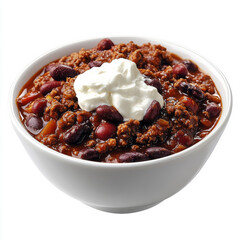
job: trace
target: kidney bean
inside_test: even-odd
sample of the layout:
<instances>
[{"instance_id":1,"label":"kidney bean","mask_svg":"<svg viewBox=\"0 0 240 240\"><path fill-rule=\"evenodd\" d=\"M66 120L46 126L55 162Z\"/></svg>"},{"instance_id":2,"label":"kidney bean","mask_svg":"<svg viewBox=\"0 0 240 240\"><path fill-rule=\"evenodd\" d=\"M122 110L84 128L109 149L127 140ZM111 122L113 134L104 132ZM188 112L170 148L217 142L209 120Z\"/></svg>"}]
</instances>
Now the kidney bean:
<instances>
[{"instance_id":1,"label":"kidney bean","mask_svg":"<svg viewBox=\"0 0 240 240\"><path fill-rule=\"evenodd\" d=\"M198 66L196 64L189 60L184 60L181 62L185 65L188 70L188 71L193 73L197 71L198 70Z\"/></svg>"},{"instance_id":2,"label":"kidney bean","mask_svg":"<svg viewBox=\"0 0 240 240\"><path fill-rule=\"evenodd\" d=\"M92 61L88 63L88 65L90 68L95 67L99 67L104 63L100 61Z\"/></svg>"},{"instance_id":3,"label":"kidney bean","mask_svg":"<svg viewBox=\"0 0 240 240\"><path fill-rule=\"evenodd\" d=\"M69 129L63 134L63 139L66 143L71 144L81 143L88 134L89 136L90 130L90 129L89 125L85 122L84 123L78 124L73 126Z\"/></svg>"},{"instance_id":4,"label":"kidney bean","mask_svg":"<svg viewBox=\"0 0 240 240\"><path fill-rule=\"evenodd\" d=\"M61 82L57 81L51 81L44 83L40 88L40 93L44 95L45 95L50 92L51 92L52 89L57 87L60 86L61 86Z\"/></svg>"},{"instance_id":5,"label":"kidney bean","mask_svg":"<svg viewBox=\"0 0 240 240\"><path fill-rule=\"evenodd\" d=\"M26 117L25 124L27 128L31 133L36 134L41 128L42 130L43 124L43 123L42 119L32 114L31 114Z\"/></svg>"},{"instance_id":6,"label":"kidney bean","mask_svg":"<svg viewBox=\"0 0 240 240\"><path fill-rule=\"evenodd\" d=\"M45 73L51 70L51 68L52 68L56 67L60 65L59 63L51 63L44 68L44 73Z\"/></svg>"},{"instance_id":7,"label":"kidney bean","mask_svg":"<svg viewBox=\"0 0 240 240\"><path fill-rule=\"evenodd\" d=\"M156 79L151 79L149 78L144 81L146 84L154 87L157 88L158 91L161 95L162 91L162 86L160 82Z\"/></svg>"},{"instance_id":8,"label":"kidney bean","mask_svg":"<svg viewBox=\"0 0 240 240\"><path fill-rule=\"evenodd\" d=\"M213 102L212 102L208 104L206 108L206 110L208 113L210 118L214 117L218 117L221 111L221 107L215 103Z\"/></svg>"},{"instance_id":9,"label":"kidney bean","mask_svg":"<svg viewBox=\"0 0 240 240\"><path fill-rule=\"evenodd\" d=\"M187 108L195 114L196 114L198 110L198 106L196 102L192 99L191 98L186 96L182 96L179 100L179 102L182 102L186 107Z\"/></svg>"},{"instance_id":10,"label":"kidney bean","mask_svg":"<svg viewBox=\"0 0 240 240\"><path fill-rule=\"evenodd\" d=\"M57 81L64 80L66 80L67 77L73 77L79 74L78 73L78 72L69 66L65 65L57 64L57 65L50 67L50 74L53 79Z\"/></svg>"},{"instance_id":11,"label":"kidney bean","mask_svg":"<svg viewBox=\"0 0 240 240\"><path fill-rule=\"evenodd\" d=\"M173 67L173 73L177 76L175 77L182 78L183 78L187 76L188 72L188 71L185 65L181 63L177 64L176 63Z\"/></svg>"},{"instance_id":12,"label":"kidney bean","mask_svg":"<svg viewBox=\"0 0 240 240\"><path fill-rule=\"evenodd\" d=\"M148 123L152 122L157 119L160 114L161 107L158 101L154 100L150 105L147 110L143 119L146 122L150 122Z\"/></svg>"},{"instance_id":13,"label":"kidney bean","mask_svg":"<svg viewBox=\"0 0 240 240\"><path fill-rule=\"evenodd\" d=\"M117 129L118 128L114 125L110 123L106 122L104 122L99 125L95 131L95 133L96 137L102 140L106 140L111 137L116 133Z\"/></svg>"},{"instance_id":14,"label":"kidney bean","mask_svg":"<svg viewBox=\"0 0 240 240\"><path fill-rule=\"evenodd\" d=\"M100 51L105 50L111 49L112 46L114 46L114 44L110 39L106 38L104 39L103 39L99 42L97 46L97 50L102 50Z\"/></svg>"},{"instance_id":15,"label":"kidney bean","mask_svg":"<svg viewBox=\"0 0 240 240\"><path fill-rule=\"evenodd\" d=\"M101 105L97 107L96 110L97 113L102 119L113 122L121 122L123 121L123 117L122 116L114 107L106 105Z\"/></svg>"},{"instance_id":16,"label":"kidney bean","mask_svg":"<svg viewBox=\"0 0 240 240\"><path fill-rule=\"evenodd\" d=\"M203 101L205 98L205 96L203 92L199 87L194 85L190 85L190 87L188 91L190 93L188 94L192 96L199 101Z\"/></svg>"},{"instance_id":17,"label":"kidney bean","mask_svg":"<svg viewBox=\"0 0 240 240\"><path fill-rule=\"evenodd\" d=\"M124 153L119 156L119 162L123 163L126 162L124 163L131 162L136 162L149 160L148 159L147 155L144 154L139 152L126 152L128 153Z\"/></svg>"},{"instance_id":18,"label":"kidney bean","mask_svg":"<svg viewBox=\"0 0 240 240\"><path fill-rule=\"evenodd\" d=\"M199 101L203 101L205 98L204 92L197 86L195 85L190 84L185 82L181 82L178 86L178 88L181 92L189 94L189 95L194 97L195 99Z\"/></svg>"},{"instance_id":19,"label":"kidney bean","mask_svg":"<svg viewBox=\"0 0 240 240\"><path fill-rule=\"evenodd\" d=\"M42 98L35 100L32 106L32 112L36 114L38 116L42 116L45 108L47 105L47 100L43 98L41 99Z\"/></svg>"},{"instance_id":20,"label":"kidney bean","mask_svg":"<svg viewBox=\"0 0 240 240\"><path fill-rule=\"evenodd\" d=\"M149 157L150 158L152 159L161 158L172 154L173 153L169 150L165 148L161 147L150 147L152 148L147 148L145 152Z\"/></svg>"},{"instance_id":21,"label":"kidney bean","mask_svg":"<svg viewBox=\"0 0 240 240\"><path fill-rule=\"evenodd\" d=\"M80 150L79 157L86 160L99 160L99 152L97 150L90 148L89 149L85 149L81 151Z\"/></svg>"},{"instance_id":22,"label":"kidney bean","mask_svg":"<svg viewBox=\"0 0 240 240\"><path fill-rule=\"evenodd\" d=\"M185 82L181 82L178 87L179 90L184 93L188 93L189 87L190 89L190 84Z\"/></svg>"}]
</instances>

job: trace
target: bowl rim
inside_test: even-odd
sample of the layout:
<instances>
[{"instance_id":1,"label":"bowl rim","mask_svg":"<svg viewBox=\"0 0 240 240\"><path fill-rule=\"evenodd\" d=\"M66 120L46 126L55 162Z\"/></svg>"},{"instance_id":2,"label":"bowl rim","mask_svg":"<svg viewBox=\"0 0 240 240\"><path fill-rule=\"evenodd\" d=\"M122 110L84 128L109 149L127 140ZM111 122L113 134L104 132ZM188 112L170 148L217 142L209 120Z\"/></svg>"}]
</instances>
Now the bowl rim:
<instances>
[{"instance_id":1,"label":"bowl rim","mask_svg":"<svg viewBox=\"0 0 240 240\"><path fill-rule=\"evenodd\" d=\"M105 37L85 39L75 42L67 44L62 45L55 48L46 52L38 57L26 66L17 76L15 80L12 84L9 93L10 117L15 128L27 142L34 145L41 150L51 155L59 161L67 161L70 163L79 165L79 164L87 166L107 168L130 168L143 167L156 164L170 161L174 161L176 159L181 159L182 156L187 155L199 147L208 144L215 136L225 126L229 119L231 114L232 108L232 94L230 86L226 78L217 66L199 54L185 47L169 41L159 38L146 37L138 36L109 36L110 40L121 41L139 41L152 42L150 41L158 42L163 46L168 45L188 53L204 61L204 65L208 65L207 68L211 67L213 69L221 76L221 82L226 88L227 104L228 102L227 108L223 108L220 118L215 126L209 134L200 141L186 149L180 152L161 158L154 159L146 161L139 162L121 163L110 163L100 162L88 160L77 158L72 157L56 151L46 146L38 141L30 135L24 127L20 120L19 115L15 113L14 107L16 104L16 100L14 96L15 89L17 85L23 74L33 67L36 63L48 55L56 53L62 49L66 48L71 48L71 46L80 45L87 41L92 41L97 42ZM226 111L225 116L222 116L223 111ZM41 65L39 69L42 67ZM18 94L20 90L19 88Z\"/></svg>"}]
</instances>

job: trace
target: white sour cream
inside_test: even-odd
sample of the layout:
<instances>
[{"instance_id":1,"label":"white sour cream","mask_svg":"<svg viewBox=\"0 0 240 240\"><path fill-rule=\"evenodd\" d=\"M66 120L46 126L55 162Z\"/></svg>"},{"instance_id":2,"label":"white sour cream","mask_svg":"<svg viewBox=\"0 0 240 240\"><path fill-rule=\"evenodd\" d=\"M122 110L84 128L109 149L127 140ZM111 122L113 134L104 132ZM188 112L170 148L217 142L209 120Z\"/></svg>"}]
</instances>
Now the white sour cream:
<instances>
[{"instance_id":1,"label":"white sour cream","mask_svg":"<svg viewBox=\"0 0 240 240\"><path fill-rule=\"evenodd\" d=\"M156 88L145 84L143 75L139 71L134 62L122 58L113 60L111 63L105 63L100 67L93 67L77 77L74 84L74 89L78 99L78 103L81 109L88 111L95 110L98 106L103 105L114 106L123 117L125 122L130 119L142 120L148 107L149 107L153 100L158 101L163 108L163 98Z\"/></svg>"}]
</instances>

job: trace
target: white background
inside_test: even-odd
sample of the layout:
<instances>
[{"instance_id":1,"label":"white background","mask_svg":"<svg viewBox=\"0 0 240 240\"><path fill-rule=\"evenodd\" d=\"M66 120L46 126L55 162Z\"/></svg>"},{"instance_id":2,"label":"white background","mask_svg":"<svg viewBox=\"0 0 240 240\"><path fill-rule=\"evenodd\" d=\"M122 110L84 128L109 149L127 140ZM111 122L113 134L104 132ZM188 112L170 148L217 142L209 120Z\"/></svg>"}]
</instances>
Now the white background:
<instances>
[{"instance_id":1,"label":"white background","mask_svg":"<svg viewBox=\"0 0 240 240\"><path fill-rule=\"evenodd\" d=\"M240 94L240 16L237 0L219 1L204 0L198 1L166 1L138 1L122 0L116 1L98 0L59 1L2 0L0 8L1 13L0 52L1 61L0 86L0 165L0 215L1 219L0 228L0 240L14 240L19 239L29 240L96 239L105 240L112 239L116 240L129 239L179 239L190 240L215 239L219 240L226 239L240 239L240 184L239 129L240 111L238 98ZM234 100L234 107L230 121L222 137L210 158L197 176L190 184L177 194L151 209L136 213L123 215L106 213L93 209L70 197L61 192L49 183L37 169L26 153L12 128L8 114L8 96L9 88L18 73L34 59L45 52L62 45L88 38L117 36L132 35L161 38L184 46L195 51L204 56L217 65L226 76L232 88Z\"/></svg>"}]
</instances>

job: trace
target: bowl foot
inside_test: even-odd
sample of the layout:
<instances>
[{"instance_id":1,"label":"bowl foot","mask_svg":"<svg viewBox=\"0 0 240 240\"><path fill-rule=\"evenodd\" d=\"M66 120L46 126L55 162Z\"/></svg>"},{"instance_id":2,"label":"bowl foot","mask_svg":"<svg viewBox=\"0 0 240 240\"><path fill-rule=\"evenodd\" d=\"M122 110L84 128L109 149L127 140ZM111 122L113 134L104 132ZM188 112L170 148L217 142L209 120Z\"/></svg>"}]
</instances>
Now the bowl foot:
<instances>
[{"instance_id":1,"label":"bowl foot","mask_svg":"<svg viewBox=\"0 0 240 240\"><path fill-rule=\"evenodd\" d=\"M152 207L160 203L158 202L159 203L150 204L141 206L131 207L119 207L121 208L115 207L111 207L97 206L89 204L86 204L89 206L93 208L97 209L101 211L112 213L124 214L125 213L132 213L142 211Z\"/></svg>"}]
</instances>

